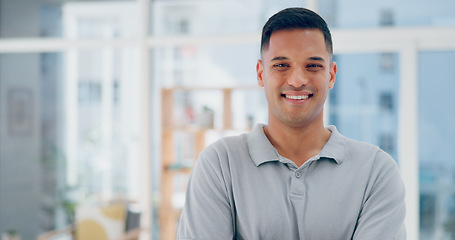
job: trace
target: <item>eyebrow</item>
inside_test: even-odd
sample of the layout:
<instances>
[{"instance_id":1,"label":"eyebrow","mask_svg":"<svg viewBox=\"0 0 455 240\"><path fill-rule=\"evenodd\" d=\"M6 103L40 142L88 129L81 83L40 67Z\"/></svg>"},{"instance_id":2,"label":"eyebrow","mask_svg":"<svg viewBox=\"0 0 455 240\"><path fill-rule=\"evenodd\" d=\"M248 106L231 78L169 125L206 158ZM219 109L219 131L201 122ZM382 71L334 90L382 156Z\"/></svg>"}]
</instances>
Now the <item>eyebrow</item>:
<instances>
[{"instance_id":1,"label":"eyebrow","mask_svg":"<svg viewBox=\"0 0 455 240\"><path fill-rule=\"evenodd\" d=\"M284 60L290 59L289 58L281 56L277 56L279 57L273 57L275 58L271 59L271 61Z\"/></svg>"},{"instance_id":2,"label":"eyebrow","mask_svg":"<svg viewBox=\"0 0 455 240\"><path fill-rule=\"evenodd\" d=\"M312 57L308 58L309 60L320 61L325 61L324 58L315 56L316 57Z\"/></svg>"},{"instance_id":3,"label":"eyebrow","mask_svg":"<svg viewBox=\"0 0 455 240\"><path fill-rule=\"evenodd\" d=\"M275 61L284 60L288 60L289 58L282 56L277 56L279 57L275 57L270 60L271 62ZM315 56L313 57L309 57L308 60L319 61L323 61L324 63L325 59L324 58Z\"/></svg>"}]
</instances>

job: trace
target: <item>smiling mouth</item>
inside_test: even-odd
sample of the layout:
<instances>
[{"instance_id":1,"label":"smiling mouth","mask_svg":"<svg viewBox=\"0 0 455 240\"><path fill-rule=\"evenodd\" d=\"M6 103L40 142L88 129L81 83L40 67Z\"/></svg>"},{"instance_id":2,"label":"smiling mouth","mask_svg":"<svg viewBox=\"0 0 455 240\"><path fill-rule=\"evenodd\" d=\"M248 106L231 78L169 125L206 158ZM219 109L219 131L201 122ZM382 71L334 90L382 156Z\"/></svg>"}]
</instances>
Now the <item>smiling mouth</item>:
<instances>
[{"instance_id":1,"label":"smiling mouth","mask_svg":"<svg viewBox=\"0 0 455 240\"><path fill-rule=\"evenodd\" d=\"M308 99L308 98L313 96L313 94L305 95L291 95L281 94L281 96L287 98L287 99L296 100L303 100Z\"/></svg>"}]
</instances>

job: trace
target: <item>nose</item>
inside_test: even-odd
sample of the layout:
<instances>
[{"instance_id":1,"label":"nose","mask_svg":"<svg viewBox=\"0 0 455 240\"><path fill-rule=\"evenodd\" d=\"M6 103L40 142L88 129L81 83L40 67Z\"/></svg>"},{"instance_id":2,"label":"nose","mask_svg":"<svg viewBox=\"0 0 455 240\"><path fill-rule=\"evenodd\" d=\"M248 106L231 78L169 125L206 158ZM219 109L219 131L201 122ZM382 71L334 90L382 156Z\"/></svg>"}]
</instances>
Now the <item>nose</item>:
<instances>
[{"instance_id":1,"label":"nose","mask_svg":"<svg viewBox=\"0 0 455 240\"><path fill-rule=\"evenodd\" d=\"M288 77L287 81L289 85L294 87L297 88L304 86L306 86L308 83L309 82L308 77L305 73L305 71L301 68L294 68L291 73Z\"/></svg>"}]
</instances>

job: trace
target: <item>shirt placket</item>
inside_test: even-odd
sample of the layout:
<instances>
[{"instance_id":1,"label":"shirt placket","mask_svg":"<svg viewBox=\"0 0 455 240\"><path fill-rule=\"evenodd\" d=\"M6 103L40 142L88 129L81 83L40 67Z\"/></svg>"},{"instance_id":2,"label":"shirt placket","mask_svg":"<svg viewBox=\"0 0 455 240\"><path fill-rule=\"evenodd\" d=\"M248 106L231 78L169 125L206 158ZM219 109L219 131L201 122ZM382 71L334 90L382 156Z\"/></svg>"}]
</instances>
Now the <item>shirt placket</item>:
<instances>
[{"instance_id":1,"label":"shirt placket","mask_svg":"<svg viewBox=\"0 0 455 240\"><path fill-rule=\"evenodd\" d=\"M292 198L303 199L305 194L305 187L303 178L306 171L307 167L302 167L304 168L295 169L292 173L291 181L290 196L292 200Z\"/></svg>"}]
</instances>

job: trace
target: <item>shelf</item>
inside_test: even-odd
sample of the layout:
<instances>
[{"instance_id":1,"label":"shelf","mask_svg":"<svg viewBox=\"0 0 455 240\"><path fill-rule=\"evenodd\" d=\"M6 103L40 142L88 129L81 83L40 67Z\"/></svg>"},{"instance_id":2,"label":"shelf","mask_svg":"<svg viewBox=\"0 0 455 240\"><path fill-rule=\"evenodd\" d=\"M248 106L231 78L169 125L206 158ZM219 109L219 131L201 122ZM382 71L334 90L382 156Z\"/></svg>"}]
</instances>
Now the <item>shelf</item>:
<instances>
[{"instance_id":1,"label":"shelf","mask_svg":"<svg viewBox=\"0 0 455 240\"><path fill-rule=\"evenodd\" d=\"M189 175L200 151L204 149L206 145L206 137L210 137L210 134L214 132L228 135L230 131L237 132L248 132L251 128L237 129L233 129L232 112L232 92L236 90L248 90L261 89L256 87L245 86L247 87L225 88L209 88L187 87L166 88L162 89L162 168L161 185L160 223L160 239L167 240L171 240L175 239L176 235L177 222L180 215L180 210L174 209L173 202L173 197L175 197L175 181L177 176L181 174L190 176ZM179 118L178 125L175 120L177 111L183 109L176 105L176 94L181 94L181 92L189 92L208 91L219 91L222 95L222 126L208 127L185 121ZM189 136L191 140L181 141ZM185 156L182 150L188 150ZM182 104L189 104L186 101ZM179 177L180 185L182 180ZM203 121L201 123L208 123ZM184 161L180 158L186 159Z\"/></svg>"},{"instance_id":2,"label":"shelf","mask_svg":"<svg viewBox=\"0 0 455 240\"><path fill-rule=\"evenodd\" d=\"M192 169L193 165L179 163L175 163L173 164L169 164L164 167L164 170L169 171L175 172L190 173Z\"/></svg>"},{"instance_id":3,"label":"shelf","mask_svg":"<svg viewBox=\"0 0 455 240\"><path fill-rule=\"evenodd\" d=\"M250 131L253 129L251 128L228 128L230 129L222 128L203 128L196 126L181 126L179 127L172 127L174 128L168 127L163 127L162 131L169 132L185 132L190 133L209 132L221 132L219 133L230 131L237 131L241 132Z\"/></svg>"}]
</instances>

